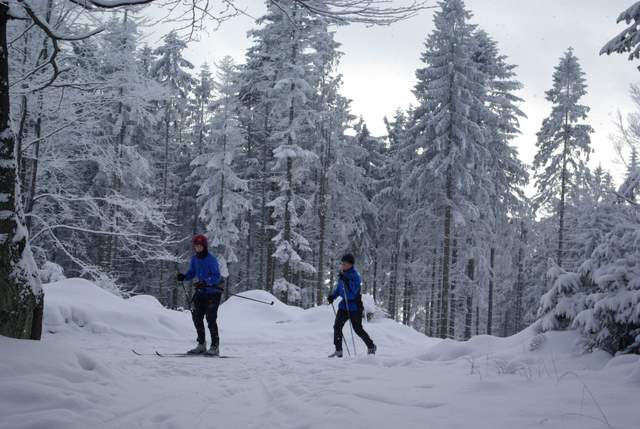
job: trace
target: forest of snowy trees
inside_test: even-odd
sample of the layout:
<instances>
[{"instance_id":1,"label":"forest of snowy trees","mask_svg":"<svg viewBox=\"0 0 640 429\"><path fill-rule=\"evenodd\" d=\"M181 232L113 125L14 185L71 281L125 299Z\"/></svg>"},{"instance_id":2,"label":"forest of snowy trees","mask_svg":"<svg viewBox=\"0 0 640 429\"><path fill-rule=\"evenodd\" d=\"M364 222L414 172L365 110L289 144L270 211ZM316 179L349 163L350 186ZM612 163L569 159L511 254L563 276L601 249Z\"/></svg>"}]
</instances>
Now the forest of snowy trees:
<instances>
[{"instance_id":1,"label":"forest of snowy trees","mask_svg":"<svg viewBox=\"0 0 640 429\"><path fill-rule=\"evenodd\" d=\"M627 171L619 184L607 170L589 161L591 153L589 107L583 103L590 82L573 50L568 45L554 70L542 70L554 79L546 94L548 114L538 130L534 165L523 164L514 145L526 107L516 69L490 35L476 24L462 0L438 1L415 76L415 104L387 114L385 135L373 135L341 92L340 47L334 36L337 27L352 21L390 22L412 14L412 8L380 11L348 17L319 10L302 1L266 1L266 13L255 22L243 63L228 58L196 66L184 57L191 36L183 24L152 47L146 44L143 32L145 7L114 1L0 1L6 79L0 92L10 105L3 105L0 206L0 229L3 279L19 277L31 285L31 307L40 305L38 284L62 277L85 277L118 294L147 293L173 309L186 305L174 275L190 252L190 236L204 231L221 263L226 295L250 289L268 289L284 302L305 307L322 304L335 280L337 258L352 251L363 280L363 288L390 317L429 335L463 340L479 334L510 335L537 321L540 330L575 328L585 333L587 347L640 353L640 213L636 199L640 190L640 85L629 89L638 111L621 117L613 144ZM628 53L632 61L639 59L639 2L619 17L630 27L603 47L603 54ZM39 279L31 278L29 248L38 267ZM7 328L7 317L2 316L3 335L25 336ZM11 308L5 291L0 310ZM191 29L203 24L194 18Z\"/></svg>"}]
</instances>

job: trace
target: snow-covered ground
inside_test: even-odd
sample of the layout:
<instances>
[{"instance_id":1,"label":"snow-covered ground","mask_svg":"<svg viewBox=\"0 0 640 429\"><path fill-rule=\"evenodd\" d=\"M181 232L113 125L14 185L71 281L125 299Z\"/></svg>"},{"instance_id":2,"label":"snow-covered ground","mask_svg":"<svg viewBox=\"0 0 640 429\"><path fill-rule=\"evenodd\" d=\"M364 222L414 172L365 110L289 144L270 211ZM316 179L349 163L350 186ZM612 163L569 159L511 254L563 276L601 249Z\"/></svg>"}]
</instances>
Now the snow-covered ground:
<instances>
[{"instance_id":1,"label":"snow-covered ground","mask_svg":"<svg viewBox=\"0 0 640 429\"><path fill-rule=\"evenodd\" d=\"M575 333L551 333L538 337L530 328L508 339L481 336L464 343L431 339L389 320L364 324L380 348L377 357L365 357L363 344L358 343L358 356L341 360L325 358L332 349L332 309L327 306L303 311L278 302L272 307L233 298L221 306L219 319L223 353L238 358L228 359L138 357L131 352L132 347L144 353L184 351L193 344L194 334L189 314L164 309L154 298L143 296L122 300L83 280L73 279L46 285L45 336L41 342L21 341L0 337L0 427L44 429L97 428L421 428L524 429L528 428L637 429L640 425L640 361L637 355L612 358L601 351L581 356L575 350ZM246 296L271 300L270 294L254 290Z\"/></svg>"}]
</instances>

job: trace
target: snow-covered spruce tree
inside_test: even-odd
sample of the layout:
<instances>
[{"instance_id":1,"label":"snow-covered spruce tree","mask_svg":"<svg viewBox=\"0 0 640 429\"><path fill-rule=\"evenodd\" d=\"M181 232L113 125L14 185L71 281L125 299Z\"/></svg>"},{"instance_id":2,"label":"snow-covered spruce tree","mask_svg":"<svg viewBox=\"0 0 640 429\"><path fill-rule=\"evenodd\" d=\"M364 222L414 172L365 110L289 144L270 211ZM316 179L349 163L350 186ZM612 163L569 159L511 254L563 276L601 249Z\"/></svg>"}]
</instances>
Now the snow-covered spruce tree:
<instances>
[{"instance_id":1,"label":"snow-covered spruce tree","mask_svg":"<svg viewBox=\"0 0 640 429\"><path fill-rule=\"evenodd\" d=\"M285 297L285 302L299 302L301 297L299 289L300 273L315 273L315 267L304 261L300 253L311 251L307 238L303 237L299 220L302 213L309 205L308 200L298 190L308 174L310 163L315 160L315 156L302 141L302 137L309 132L309 127L315 120L315 113L309 99L311 87L309 83L309 76L305 76L304 66L308 63L307 42L300 29L307 27L309 17L294 3L288 8L288 12L280 14L280 29L283 33L282 46L283 53L280 74L273 90L277 100L274 104L274 131L272 137L276 144L273 152L276 159L274 170L280 173L278 184L279 191L270 204L274 209L273 215L276 235L273 239L276 245L274 257L281 266L281 276L274 281L274 291Z\"/></svg>"},{"instance_id":2,"label":"snow-covered spruce tree","mask_svg":"<svg viewBox=\"0 0 640 429\"><path fill-rule=\"evenodd\" d=\"M303 305L312 304L320 305L327 295L326 280L332 268L333 261L331 244L338 232L334 227L343 214L334 212L331 208L334 199L332 194L337 188L336 171L331 168L338 161L336 157L339 145L344 143L346 137L344 133L352 116L348 112L349 102L339 94L343 78L336 71L342 53L338 50L340 45L334 38L334 32L329 30L330 21L326 19L318 19L310 29L310 46L314 53L311 57L312 65L310 69L311 103L315 112L315 124L313 125L310 149L317 155L313 175L313 181L309 181L303 192L310 193L311 210L307 210L301 220L304 226L304 236L314 243L313 256L317 259L313 262L316 269L315 279L308 279ZM346 236L350 233L342 231Z\"/></svg>"},{"instance_id":3,"label":"snow-covered spruce tree","mask_svg":"<svg viewBox=\"0 0 640 429\"><path fill-rule=\"evenodd\" d=\"M193 92L193 97L190 101L190 110L193 117L193 130L192 139L194 147L193 150L193 155L196 159L210 150L212 145L216 139L212 139L210 124L211 109L214 93L214 83L209 66L206 62L201 66ZM186 182L182 188L190 195L194 196L193 206L192 233L195 234L202 230L200 218L201 204L197 203L197 195L204 179L208 177L206 173L203 175L199 174L194 170L191 175L186 178Z\"/></svg>"},{"instance_id":4,"label":"snow-covered spruce tree","mask_svg":"<svg viewBox=\"0 0 640 429\"><path fill-rule=\"evenodd\" d=\"M636 111L629 113L625 119L620 113L618 116L617 124L618 131L614 137L614 146L620 162L626 166L626 174L622 183L618 191L618 197L631 203L636 203L637 196L640 192L640 87L633 83L630 88L630 94L633 102L636 107Z\"/></svg>"},{"instance_id":5,"label":"snow-covered spruce tree","mask_svg":"<svg viewBox=\"0 0 640 429\"><path fill-rule=\"evenodd\" d=\"M629 60L635 60L640 58L640 33L639 29L640 19L640 2L634 2L634 4L620 14L617 19L617 23L624 21L628 27L611 40L601 49L600 54L625 53L629 53Z\"/></svg>"},{"instance_id":6,"label":"snow-covered spruce tree","mask_svg":"<svg viewBox=\"0 0 640 429\"><path fill-rule=\"evenodd\" d=\"M589 257L602 240L613 228L618 221L619 213L621 207L618 203L618 198L615 194L615 188L610 174L598 166L592 171L586 170L579 177L579 186L573 188L568 195L565 220L567 228L565 244L565 257L566 265L577 268Z\"/></svg>"},{"instance_id":7,"label":"snow-covered spruce tree","mask_svg":"<svg viewBox=\"0 0 640 429\"><path fill-rule=\"evenodd\" d=\"M300 7L296 2L277 6L268 3L268 13L260 20L264 27L252 33L259 42L253 51L258 52L262 61L257 65L263 75L271 72L271 85L263 85L261 96L268 107L267 122L269 146L273 149L274 161L272 171L276 175L275 188L272 199L265 205L271 208L272 227L275 234L272 239L275 246L273 257L277 263L278 277L273 279L274 291L281 295L285 301L298 302L301 297L299 287L301 275L313 273L316 268L303 260L304 253L310 251L309 243L302 233L300 217L310 205L300 189L317 157L309 150L312 127L316 120L315 111L311 102L312 77L309 69L312 64L311 57L314 51L310 43L314 21L306 9Z\"/></svg>"},{"instance_id":8,"label":"snow-covered spruce tree","mask_svg":"<svg viewBox=\"0 0 640 429\"><path fill-rule=\"evenodd\" d=\"M372 135L363 119L361 117L353 128L357 133L352 143L353 151L352 158L362 170L364 175L362 186L358 187L356 192L362 193L368 201L372 201L376 194L380 189L380 181L382 173L382 167L385 161L384 155L386 140L384 136L379 137ZM378 256L374 256L377 251L379 239L376 235L379 230L379 225L376 210L369 205L361 206L362 212L362 221L358 227L358 233L351 236L347 247L359 255L360 267L364 271L373 270L372 261Z\"/></svg>"},{"instance_id":9,"label":"snow-covered spruce tree","mask_svg":"<svg viewBox=\"0 0 640 429\"><path fill-rule=\"evenodd\" d=\"M637 146L631 147L630 152L626 175L619 192L624 198L633 203L637 202L637 197L640 190L640 160Z\"/></svg>"},{"instance_id":10,"label":"snow-covered spruce tree","mask_svg":"<svg viewBox=\"0 0 640 429\"><path fill-rule=\"evenodd\" d=\"M588 338L588 346L601 348L611 353L619 352L640 354L640 220L636 209L627 207L626 216L621 216L611 233L606 236L590 257L580 268L579 272L586 282L593 285L593 291L585 297L586 308L575 316L574 325Z\"/></svg>"},{"instance_id":11,"label":"snow-covered spruce tree","mask_svg":"<svg viewBox=\"0 0 640 429\"><path fill-rule=\"evenodd\" d=\"M550 116L543 121L542 128L537 134L537 153L534 159L534 167L537 171L536 175L537 199L538 204L557 214L558 218L557 250L556 265L563 267L565 223L565 208L567 195L576 177L585 168L585 161L591 152L590 134L594 131L590 125L584 123L590 110L587 106L580 104L580 100L586 93L586 83L582 69L571 48L565 52L553 74L553 86L546 94L546 99L553 104Z\"/></svg>"},{"instance_id":12,"label":"snow-covered spruce tree","mask_svg":"<svg viewBox=\"0 0 640 429\"><path fill-rule=\"evenodd\" d=\"M247 197L247 182L238 176L239 168L238 159L245 142L238 116L240 111L238 94L237 69L231 57L226 57L216 65L215 99L212 105L213 114L208 125L212 141L203 154L196 157L192 163L196 168L193 174L202 182L198 192L198 202L201 207L200 217L205 226L212 248L219 259L222 277L229 277L229 265L238 262L236 251L240 237L239 227L243 213L249 208L250 202Z\"/></svg>"},{"instance_id":13,"label":"snow-covered spruce tree","mask_svg":"<svg viewBox=\"0 0 640 429\"><path fill-rule=\"evenodd\" d=\"M489 246L488 252L489 285L487 297L487 333L492 334L494 311L494 297L496 284L509 284L507 281L497 282L496 278L499 273L497 267L509 267L501 273L509 274L513 269L507 244L518 234L511 219L522 216L524 197L522 189L527 184L528 176L525 167L519 159L517 151L512 144L513 139L519 134L519 119L524 116L518 105L523 101L515 93L523 86L515 78L515 66L508 64L504 55L500 54L497 44L486 32L480 30L475 33L474 61L478 63L485 76L485 103L493 114L486 117L484 128L486 147L490 155L488 163L484 166L486 173L483 177L484 181L479 187L481 191L475 193L476 204L481 212L479 222L472 227L474 234L483 241L480 235L484 229ZM486 265L481 249L477 248L482 253L471 256L482 266Z\"/></svg>"},{"instance_id":14,"label":"snow-covered spruce tree","mask_svg":"<svg viewBox=\"0 0 640 429\"><path fill-rule=\"evenodd\" d=\"M172 31L164 37L163 44L154 50L157 59L151 68L151 74L167 89L169 97L162 104L163 116L162 120L163 136L163 150L157 162L161 170L161 178L159 186L162 206L167 218L191 216L193 210L188 202L194 198L179 187L190 173L189 163L192 159L191 146L185 139L185 134L188 130L188 98L196 81L189 71L195 67L183 57L183 51L187 46L185 42L181 40L176 32ZM165 263L160 263L158 284L159 289L158 296L163 294L162 289L166 286ZM185 224L186 230L174 231L175 235L180 236L190 235L192 231L191 225ZM179 211L185 209L185 214ZM186 200L188 204L182 204Z\"/></svg>"},{"instance_id":15,"label":"snow-covered spruce tree","mask_svg":"<svg viewBox=\"0 0 640 429\"><path fill-rule=\"evenodd\" d=\"M243 120L247 136L247 144L251 144L256 164L254 183L253 205L256 209L254 230L256 236L258 259L256 267L257 272L256 279L259 287L272 291L275 276L273 213L273 208L268 204L272 201L275 190L275 178L272 170L274 164L272 131L274 127L272 113L277 99L273 89L279 75L279 33L275 32L270 24L270 13L256 20L260 27L250 31L249 35L255 43L247 50L245 63L240 67L239 76L241 87L240 97L243 105Z\"/></svg>"},{"instance_id":16,"label":"snow-covered spruce tree","mask_svg":"<svg viewBox=\"0 0 640 429\"><path fill-rule=\"evenodd\" d=\"M628 262L638 250L633 245L633 232L639 225L636 210L615 195L610 175L598 167L592 173L587 171L580 177L579 186L573 188L568 194L566 210L567 231L566 260L579 267L575 272L568 272L554 265L548 273L551 283L551 290L543 296L539 310L540 321L538 327L542 330L579 328L588 339L588 347L599 347L612 352L624 350L634 351L634 329L640 327L637 323L637 302L634 297L635 284L633 278L636 274L632 264Z\"/></svg>"},{"instance_id":17,"label":"snow-covered spruce tree","mask_svg":"<svg viewBox=\"0 0 640 429\"><path fill-rule=\"evenodd\" d=\"M475 42L474 36L475 26L467 23L471 16L461 0L447 0L439 3L440 8L434 16L435 30L427 38L426 49L422 56L425 67L417 71L418 82L414 90L420 104L417 110L421 116L416 122L424 131L419 137L424 146L423 156L415 157L413 169L431 169L434 176L442 176L445 200L442 216L443 239L442 254L442 285L439 314L438 336L445 337L449 336L450 320L450 307L449 298L452 272L451 261L454 236L454 218L457 223L474 218L477 212L473 196L484 179L480 175L482 166L486 164L489 153L486 147L483 124L492 113L485 104L485 87L486 77L473 57ZM417 186L430 188L434 184L425 182Z\"/></svg>"},{"instance_id":18,"label":"snow-covered spruce tree","mask_svg":"<svg viewBox=\"0 0 640 429\"><path fill-rule=\"evenodd\" d=\"M374 197L373 202L376 206L380 228L377 234L382 241L387 244L381 252L384 256L385 266L388 266L389 281L386 287L387 291L386 308L390 317L395 320L398 316L398 293L402 273L406 270L404 258L405 224L405 194L402 192L405 172L403 167L408 154L405 150L404 146L406 142L406 118L403 112L397 111L391 123L385 118L389 143L389 148L384 155L385 159L380 176L384 178L379 183L380 189Z\"/></svg>"},{"instance_id":19,"label":"snow-covered spruce tree","mask_svg":"<svg viewBox=\"0 0 640 429\"><path fill-rule=\"evenodd\" d=\"M385 150L386 138L372 135L363 119L359 119L351 128L357 132L355 136L345 139L346 145L336 157L336 166L338 170L343 170L347 164L358 168L343 173L347 181L343 183L339 179L336 183L344 187L339 192L344 198L357 200L356 204L342 203L336 200L333 206L340 207L340 212L333 212L349 218L345 231L352 231L341 237L336 237L333 249L333 255L349 250L358 256L358 265L364 278L364 290L373 295L374 300L386 302L387 296L381 296L378 292L387 293L382 267L384 267L384 244L380 235L380 225L376 207L372 201L379 189ZM339 187L334 190L338 191Z\"/></svg>"},{"instance_id":20,"label":"snow-covered spruce tree","mask_svg":"<svg viewBox=\"0 0 640 429\"><path fill-rule=\"evenodd\" d=\"M552 266L547 273L548 280L551 285L551 289L541 297L538 313L539 321L538 329L543 331L563 329L570 327L572 322L577 315L585 309L585 294L579 275L573 272L567 272L551 261Z\"/></svg>"}]
</instances>

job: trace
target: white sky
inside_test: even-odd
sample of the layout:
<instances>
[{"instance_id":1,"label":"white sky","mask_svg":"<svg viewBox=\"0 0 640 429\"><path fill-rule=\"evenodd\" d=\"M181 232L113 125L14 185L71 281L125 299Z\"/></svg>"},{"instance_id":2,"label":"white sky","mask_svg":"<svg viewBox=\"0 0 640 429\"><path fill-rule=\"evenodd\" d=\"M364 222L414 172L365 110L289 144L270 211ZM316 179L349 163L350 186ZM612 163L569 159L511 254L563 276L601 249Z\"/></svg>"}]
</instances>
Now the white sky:
<instances>
[{"instance_id":1,"label":"white sky","mask_svg":"<svg viewBox=\"0 0 640 429\"><path fill-rule=\"evenodd\" d=\"M517 65L518 79L526 86L520 95L526 102L521 106L528 118L522 121L522 135L517 141L522 160L531 164L535 150L536 133L551 107L544 98L544 92L550 88L553 69L559 58L569 46L573 47L586 73L589 92L583 102L591 107L590 122L596 131L592 138L594 151L592 164L601 163L613 173L618 178L624 167L616 163L609 137L614 130L613 122L619 108L625 114L632 110L627 88L640 77L635 65L619 55L599 57L598 53L603 44L624 28L621 24L616 26L615 20L619 13L631 4L630 0L466 0L467 7L475 14L472 21L484 29L497 41L502 52L507 55L510 62ZM362 115L374 134L384 135L383 116L392 116L396 108L405 108L415 101L411 90L415 83L415 69L421 66L419 59L427 34L433 30L432 10L424 10L418 17L386 27L367 27L360 25L339 28L336 35L344 55L340 68L344 78L343 94L352 99L352 110L355 115ZM218 31L202 36L202 40L191 45L186 56L198 65L205 61L212 63L229 54L239 62L243 62L245 49L251 44L245 34L254 25L249 17L238 17L222 25ZM262 0L238 0L247 5L247 12L258 17L264 9Z\"/></svg>"}]
</instances>

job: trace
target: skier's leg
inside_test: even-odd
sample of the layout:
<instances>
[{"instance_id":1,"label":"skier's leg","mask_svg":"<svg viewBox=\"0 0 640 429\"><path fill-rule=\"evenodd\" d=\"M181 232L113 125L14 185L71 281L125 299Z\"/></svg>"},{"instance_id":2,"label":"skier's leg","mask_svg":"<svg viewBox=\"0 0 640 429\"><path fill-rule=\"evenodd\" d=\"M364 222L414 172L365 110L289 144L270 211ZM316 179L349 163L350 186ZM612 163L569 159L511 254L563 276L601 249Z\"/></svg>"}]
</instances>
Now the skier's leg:
<instances>
[{"instance_id":1,"label":"skier's leg","mask_svg":"<svg viewBox=\"0 0 640 429\"><path fill-rule=\"evenodd\" d=\"M192 306L192 317L193 321L197 334L197 340L198 344L205 344L205 335L204 320L206 308L206 301L200 297L196 296L194 299Z\"/></svg>"},{"instance_id":2,"label":"skier's leg","mask_svg":"<svg viewBox=\"0 0 640 429\"><path fill-rule=\"evenodd\" d=\"M370 349L375 345L371 339L368 334L364 329L362 324L362 320L363 316L361 311L358 311L350 313L354 331L365 343L368 349Z\"/></svg>"},{"instance_id":3,"label":"skier's leg","mask_svg":"<svg viewBox=\"0 0 640 429\"><path fill-rule=\"evenodd\" d=\"M219 336L217 322L217 316L218 310L220 303L221 298L221 294L216 294L209 298L208 303L206 309L206 314L207 322L211 337L211 346L214 348L218 348L219 344Z\"/></svg>"},{"instance_id":4,"label":"skier's leg","mask_svg":"<svg viewBox=\"0 0 640 429\"><path fill-rule=\"evenodd\" d=\"M343 343L343 337L342 330L345 324L348 319L348 312L345 310L339 309L336 316L333 328L334 330L334 346L337 351L342 351Z\"/></svg>"}]
</instances>

